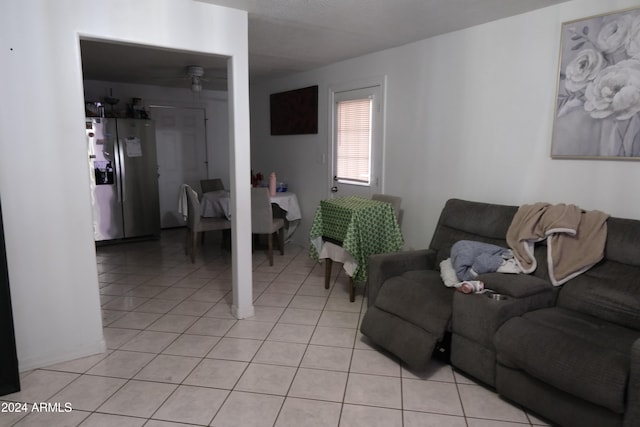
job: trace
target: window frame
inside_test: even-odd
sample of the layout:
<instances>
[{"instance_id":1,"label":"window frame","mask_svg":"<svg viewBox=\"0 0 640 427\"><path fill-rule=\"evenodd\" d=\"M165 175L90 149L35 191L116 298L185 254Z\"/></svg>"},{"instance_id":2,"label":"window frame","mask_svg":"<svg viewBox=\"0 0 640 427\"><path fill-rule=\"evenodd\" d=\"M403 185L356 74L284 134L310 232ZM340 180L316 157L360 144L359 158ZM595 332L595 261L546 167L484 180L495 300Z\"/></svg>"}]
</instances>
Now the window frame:
<instances>
[{"instance_id":1,"label":"window frame","mask_svg":"<svg viewBox=\"0 0 640 427\"><path fill-rule=\"evenodd\" d=\"M329 198L353 195L358 195L369 198L372 194L384 192L385 170L384 172L386 137L385 133L386 89L387 75L382 75L330 86L328 92L327 112L328 116L327 162L323 154L323 161L326 165L327 175L327 193ZM336 155L334 143L335 135L335 112L336 98L340 99L342 92L362 91L375 94L372 115L372 133L370 181L369 185L347 182L338 182L334 181Z\"/></svg>"},{"instance_id":2,"label":"window frame","mask_svg":"<svg viewBox=\"0 0 640 427\"><path fill-rule=\"evenodd\" d=\"M335 174L334 181L347 184L369 186L372 180L372 157L374 125L373 109L375 108L374 101L374 97L370 95L362 96L351 96L355 95L349 91L346 96L340 96L346 92L337 93L334 102L334 119L335 121L333 139L334 137L334 150L336 150L332 159L334 163L333 168ZM340 162L341 158L339 153L340 137L340 104L359 101L363 101L368 99L368 129L366 153L366 159L367 163L366 167L367 179L358 179L353 176L341 176L340 171L341 167ZM355 169L359 169L357 166Z\"/></svg>"}]
</instances>

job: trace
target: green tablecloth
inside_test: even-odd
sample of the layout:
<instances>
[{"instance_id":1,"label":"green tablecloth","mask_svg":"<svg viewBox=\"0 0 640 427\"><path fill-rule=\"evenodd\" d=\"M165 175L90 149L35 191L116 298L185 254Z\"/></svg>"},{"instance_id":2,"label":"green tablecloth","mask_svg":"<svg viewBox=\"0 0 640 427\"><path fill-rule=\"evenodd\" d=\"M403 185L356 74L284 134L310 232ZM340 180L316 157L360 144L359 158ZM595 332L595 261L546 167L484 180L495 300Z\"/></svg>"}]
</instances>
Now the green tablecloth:
<instances>
[{"instance_id":1,"label":"green tablecloth","mask_svg":"<svg viewBox=\"0 0 640 427\"><path fill-rule=\"evenodd\" d=\"M352 255L358 264L353 276L353 281L364 282L367 278L367 259L369 255L381 253L396 252L401 248L404 243L403 237L392 207L389 203L353 196L320 201L310 232L310 238L312 242L310 254L313 259L319 260L317 243L321 241L322 237L342 242L343 249Z\"/></svg>"}]
</instances>

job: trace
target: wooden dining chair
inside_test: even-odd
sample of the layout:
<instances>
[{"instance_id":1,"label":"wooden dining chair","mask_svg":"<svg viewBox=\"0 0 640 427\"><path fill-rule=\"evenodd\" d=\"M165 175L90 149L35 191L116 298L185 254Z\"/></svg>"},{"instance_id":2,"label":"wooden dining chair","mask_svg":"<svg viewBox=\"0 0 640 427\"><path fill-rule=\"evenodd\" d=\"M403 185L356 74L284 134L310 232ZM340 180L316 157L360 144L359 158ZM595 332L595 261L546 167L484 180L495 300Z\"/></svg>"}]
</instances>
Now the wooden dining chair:
<instances>
[{"instance_id":1,"label":"wooden dining chair","mask_svg":"<svg viewBox=\"0 0 640 427\"><path fill-rule=\"evenodd\" d=\"M281 255L284 255L284 219L280 218L274 218L268 188L264 187L251 188L251 206L252 232L254 235L267 234L269 266L273 266L273 234L278 232L278 243Z\"/></svg>"},{"instance_id":2,"label":"wooden dining chair","mask_svg":"<svg viewBox=\"0 0 640 427\"><path fill-rule=\"evenodd\" d=\"M224 186L222 180L218 178L213 178L215 179L208 179L200 180L201 189L203 194L209 192L220 190L224 190Z\"/></svg>"},{"instance_id":3,"label":"wooden dining chair","mask_svg":"<svg viewBox=\"0 0 640 427\"><path fill-rule=\"evenodd\" d=\"M195 263L196 252L199 233L203 233L207 231L222 230L227 230L231 229L231 222L225 218L220 217L210 218L201 217L201 209L197 194L190 186L185 186L185 190L187 198L188 207L187 218L187 230L185 244L185 253L190 255L192 263Z\"/></svg>"},{"instance_id":4,"label":"wooden dining chair","mask_svg":"<svg viewBox=\"0 0 640 427\"><path fill-rule=\"evenodd\" d=\"M371 198L375 200L386 202L391 204L395 214L398 224L401 225L401 223L403 212L401 208L401 203L402 199L401 197L383 194L373 194Z\"/></svg>"}]
</instances>

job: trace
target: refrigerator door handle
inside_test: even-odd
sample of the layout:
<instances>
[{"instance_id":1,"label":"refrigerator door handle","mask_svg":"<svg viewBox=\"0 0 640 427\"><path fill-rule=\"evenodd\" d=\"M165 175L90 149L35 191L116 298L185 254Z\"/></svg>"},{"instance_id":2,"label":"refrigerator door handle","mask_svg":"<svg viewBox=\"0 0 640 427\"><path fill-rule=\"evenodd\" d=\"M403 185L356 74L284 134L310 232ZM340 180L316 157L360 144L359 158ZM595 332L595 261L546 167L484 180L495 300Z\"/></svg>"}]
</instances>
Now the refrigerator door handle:
<instances>
[{"instance_id":1,"label":"refrigerator door handle","mask_svg":"<svg viewBox=\"0 0 640 427\"><path fill-rule=\"evenodd\" d=\"M124 203L126 199L126 186L125 184L126 180L125 176L126 172L125 169L124 146L123 141L120 139L117 140L118 160L118 165L120 169L119 179L119 183L120 190L118 194L121 203Z\"/></svg>"}]
</instances>

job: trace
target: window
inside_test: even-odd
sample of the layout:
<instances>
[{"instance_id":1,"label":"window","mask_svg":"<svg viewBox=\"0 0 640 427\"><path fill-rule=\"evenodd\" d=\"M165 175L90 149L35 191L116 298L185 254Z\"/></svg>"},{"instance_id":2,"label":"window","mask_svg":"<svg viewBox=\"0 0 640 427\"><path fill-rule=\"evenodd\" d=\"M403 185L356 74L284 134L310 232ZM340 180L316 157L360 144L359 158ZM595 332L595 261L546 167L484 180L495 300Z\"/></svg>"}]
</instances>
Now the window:
<instances>
[{"instance_id":1,"label":"window","mask_svg":"<svg viewBox=\"0 0 640 427\"><path fill-rule=\"evenodd\" d=\"M331 158L328 180L330 197L340 196L341 197L356 196L368 198L373 194L382 192L383 138L384 78L373 78L357 82L352 82L337 89L330 89L330 140L329 151Z\"/></svg>"},{"instance_id":2,"label":"window","mask_svg":"<svg viewBox=\"0 0 640 427\"><path fill-rule=\"evenodd\" d=\"M372 131L372 115L373 101L371 97L356 99L336 100L335 143L335 162L336 180L356 184L369 185L371 181L371 153Z\"/></svg>"}]
</instances>

